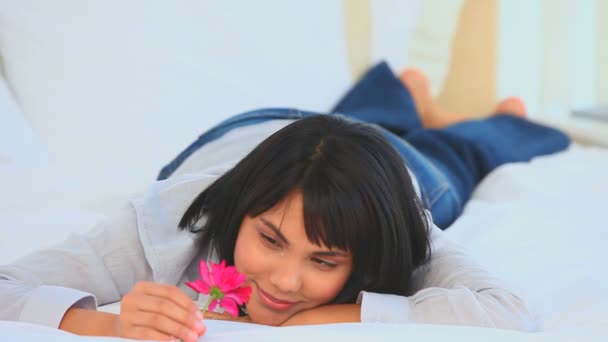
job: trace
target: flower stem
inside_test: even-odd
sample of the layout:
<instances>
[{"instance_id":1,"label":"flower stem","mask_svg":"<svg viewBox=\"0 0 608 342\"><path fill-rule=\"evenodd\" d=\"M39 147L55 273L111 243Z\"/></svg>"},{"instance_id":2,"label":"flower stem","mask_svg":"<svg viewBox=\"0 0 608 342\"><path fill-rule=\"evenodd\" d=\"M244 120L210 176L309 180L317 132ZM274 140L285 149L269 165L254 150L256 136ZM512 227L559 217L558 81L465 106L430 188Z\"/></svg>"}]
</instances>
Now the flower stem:
<instances>
[{"instance_id":1,"label":"flower stem","mask_svg":"<svg viewBox=\"0 0 608 342\"><path fill-rule=\"evenodd\" d=\"M201 311L203 314L203 316L206 311L207 311L210 304L215 298L212 296L210 296L208 300L201 310Z\"/></svg>"}]
</instances>

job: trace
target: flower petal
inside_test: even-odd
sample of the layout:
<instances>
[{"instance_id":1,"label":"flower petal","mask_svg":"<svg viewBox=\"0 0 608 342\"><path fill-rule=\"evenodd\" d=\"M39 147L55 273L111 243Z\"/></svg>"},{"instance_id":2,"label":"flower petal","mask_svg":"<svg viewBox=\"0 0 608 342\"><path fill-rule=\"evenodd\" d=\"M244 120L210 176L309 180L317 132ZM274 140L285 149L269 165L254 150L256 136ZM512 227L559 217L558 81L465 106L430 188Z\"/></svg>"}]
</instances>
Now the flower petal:
<instances>
[{"instance_id":1,"label":"flower petal","mask_svg":"<svg viewBox=\"0 0 608 342\"><path fill-rule=\"evenodd\" d=\"M218 300L217 299L213 299L209 305L207 310L210 312L213 312L217 304L218 304Z\"/></svg>"},{"instance_id":2,"label":"flower petal","mask_svg":"<svg viewBox=\"0 0 608 342\"><path fill-rule=\"evenodd\" d=\"M211 263L211 276L213 283L213 285L217 285L220 289L223 282L223 275L225 267L225 260L222 260L219 264Z\"/></svg>"},{"instance_id":3,"label":"flower petal","mask_svg":"<svg viewBox=\"0 0 608 342\"><path fill-rule=\"evenodd\" d=\"M223 275L222 282L220 285L222 291L227 292L237 288L244 282L245 277L241 274L236 271L236 267L231 266L226 268Z\"/></svg>"},{"instance_id":4,"label":"flower petal","mask_svg":"<svg viewBox=\"0 0 608 342\"><path fill-rule=\"evenodd\" d=\"M210 289L209 286L200 279L195 280L197 281L191 282L186 281L185 284L194 290L200 293L207 294L208 294Z\"/></svg>"},{"instance_id":5,"label":"flower petal","mask_svg":"<svg viewBox=\"0 0 608 342\"><path fill-rule=\"evenodd\" d=\"M237 317L238 315L238 308L236 303L232 299L224 297L220 302L220 306L233 317Z\"/></svg>"},{"instance_id":6,"label":"flower petal","mask_svg":"<svg viewBox=\"0 0 608 342\"><path fill-rule=\"evenodd\" d=\"M249 299L252 291L252 288L249 286L245 286L247 287L242 287L229 292L225 294L224 298L229 298L233 300L239 305L241 305L248 302Z\"/></svg>"},{"instance_id":7,"label":"flower petal","mask_svg":"<svg viewBox=\"0 0 608 342\"><path fill-rule=\"evenodd\" d=\"M199 264L199 273L201 277L201 280L210 287L214 285L211 275L210 275L208 266L205 260L201 260Z\"/></svg>"},{"instance_id":8,"label":"flower petal","mask_svg":"<svg viewBox=\"0 0 608 342\"><path fill-rule=\"evenodd\" d=\"M232 279L232 284L233 288L237 288L242 286L245 283L246 279L245 275L240 273L236 272L236 274Z\"/></svg>"}]
</instances>

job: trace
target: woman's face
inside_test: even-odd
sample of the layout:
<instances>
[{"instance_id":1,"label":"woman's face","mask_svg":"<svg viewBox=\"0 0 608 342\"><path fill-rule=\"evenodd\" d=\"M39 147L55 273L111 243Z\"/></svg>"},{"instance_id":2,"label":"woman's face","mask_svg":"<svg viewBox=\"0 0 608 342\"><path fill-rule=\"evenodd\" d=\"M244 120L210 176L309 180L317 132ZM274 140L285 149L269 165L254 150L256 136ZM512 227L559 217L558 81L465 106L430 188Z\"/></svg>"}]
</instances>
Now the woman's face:
<instances>
[{"instance_id":1,"label":"woman's face","mask_svg":"<svg viewBox=\"0 0 608 342\"><path fill-rule=\"evenodd\" d=\"M252 293L247 308L251 320L256 323L271 325L280 325L297 312L330 302L343 288L351 273L352 267L352 256L347 250L331 249L323 245L318 246L309 241L305 232L302 196L301 192L294 192L269 210L255 217L246 216L241 225L235 248L234 260L237 270L246 275L248 284L252 287Z\"/></svg>"}]
</instances>

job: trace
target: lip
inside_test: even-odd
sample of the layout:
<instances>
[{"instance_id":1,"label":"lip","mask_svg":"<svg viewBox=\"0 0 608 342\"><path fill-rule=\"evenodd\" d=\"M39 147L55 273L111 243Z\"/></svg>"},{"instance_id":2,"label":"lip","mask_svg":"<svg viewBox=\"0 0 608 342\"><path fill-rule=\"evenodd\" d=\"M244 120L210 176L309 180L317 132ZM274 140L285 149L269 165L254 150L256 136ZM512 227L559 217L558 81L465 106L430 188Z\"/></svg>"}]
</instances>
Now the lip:
<instances>
[{"instance_id":1,"label":"lip","mask_svg":"<svg viewBox=\"0 0 608 342\"><path fill-rule=\"evenodd\" d=\"M287 310L292 307L297 303L281 300L271 295L264 291L259 287L257 287L259 297L260 297L263 304L274 310Z\"/></svg>"}]
</instances>

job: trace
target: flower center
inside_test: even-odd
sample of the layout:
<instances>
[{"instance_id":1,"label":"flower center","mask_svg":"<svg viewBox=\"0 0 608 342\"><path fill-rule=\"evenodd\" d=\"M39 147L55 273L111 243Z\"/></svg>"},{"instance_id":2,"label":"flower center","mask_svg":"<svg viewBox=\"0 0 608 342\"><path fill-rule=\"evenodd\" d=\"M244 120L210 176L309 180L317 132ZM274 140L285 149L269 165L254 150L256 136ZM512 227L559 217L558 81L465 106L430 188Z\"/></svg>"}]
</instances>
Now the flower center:
<instances>
[{"instance_id":1,"label":"flower center","mask_svg":"<svg viewBox=\"0 0 608 342\"><path fill-rule=\"evenodd\" d=\"M220 288L216 287L212 287L210 290L210 294L212 297L217 299L220 300L224 297L224 294Z\"/></svg>"}]
</instances>

